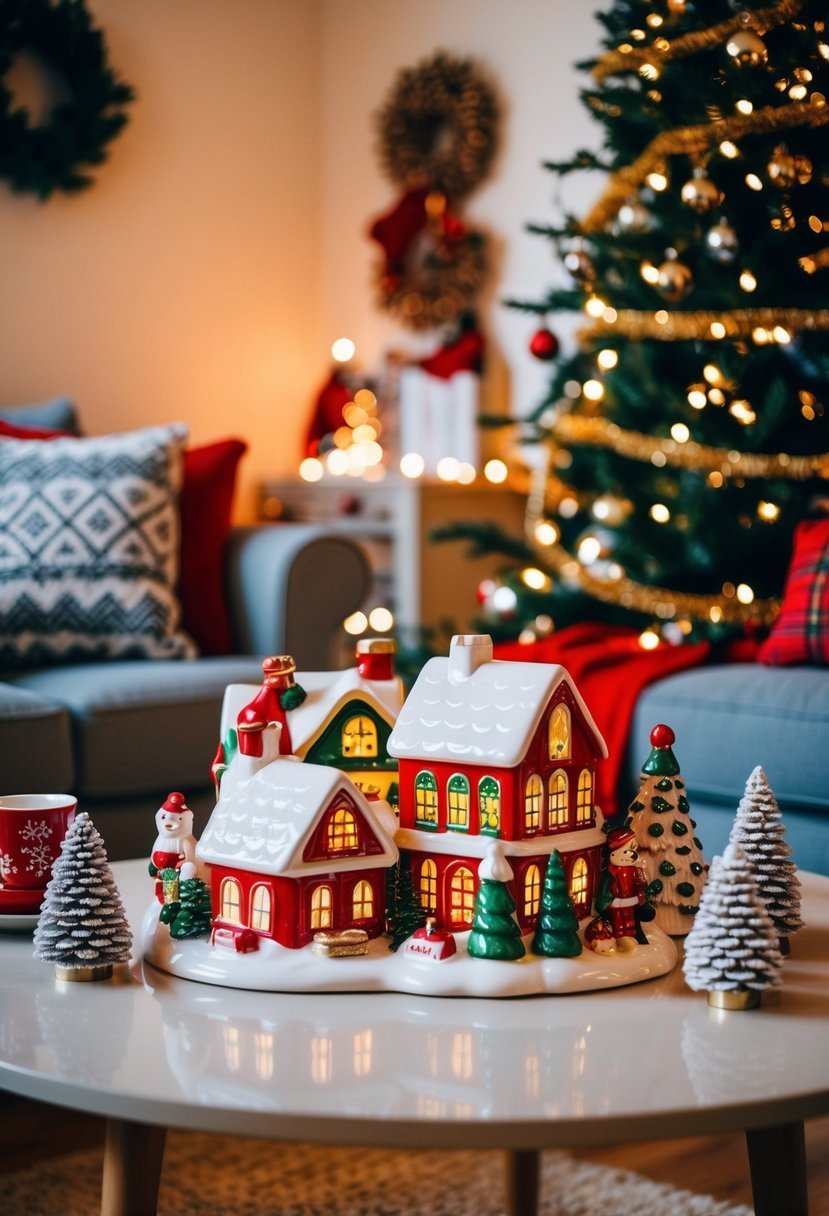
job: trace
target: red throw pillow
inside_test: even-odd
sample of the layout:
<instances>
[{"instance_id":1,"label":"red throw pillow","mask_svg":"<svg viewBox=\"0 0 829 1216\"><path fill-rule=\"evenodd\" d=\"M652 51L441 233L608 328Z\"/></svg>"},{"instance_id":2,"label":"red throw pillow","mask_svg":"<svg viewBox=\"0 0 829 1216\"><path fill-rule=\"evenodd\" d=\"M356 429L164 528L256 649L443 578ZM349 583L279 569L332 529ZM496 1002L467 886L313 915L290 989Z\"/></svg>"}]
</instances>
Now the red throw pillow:
<instances>
[{"instance_id":1,"label":"red throw pillow","mask_svg":"<svg viewBox=\"0 0 829 1216\"><path fill-rule=\"evenodd\" d=\"M829 518L802 521L795 530L793 551L780 614L769 636L760 648L759 659L763 664L784 666L799 665L829 665Z\"/></svg>"},{"instance_id":2,"label":"red throw pillow","mask_svg":"<svg viewBox=\"0 0 829 1216\"><path fill-rule=\"evenodd\" d=\"M75 434L65 431L48 429L37 427L22 426L0 420L0 438L5 438L39 440L46 440L65 437L78 438Z\"/></svg>"},{"instance_id":3,"label":"red throw pillow","mask_svg":"<svg viewBox=\"0 0 829 1216\"><path fill-rule=\"evenodd\" d=\"M180 494L181 538L181 563L179 588L182 610L182 627L196 642L203 655L233 654L235 646L224 588L224 553L230 530L232 505L238 463L248 446L239 439L229 439L184 451L182 488Z\"/></svg>"}]
</instances>

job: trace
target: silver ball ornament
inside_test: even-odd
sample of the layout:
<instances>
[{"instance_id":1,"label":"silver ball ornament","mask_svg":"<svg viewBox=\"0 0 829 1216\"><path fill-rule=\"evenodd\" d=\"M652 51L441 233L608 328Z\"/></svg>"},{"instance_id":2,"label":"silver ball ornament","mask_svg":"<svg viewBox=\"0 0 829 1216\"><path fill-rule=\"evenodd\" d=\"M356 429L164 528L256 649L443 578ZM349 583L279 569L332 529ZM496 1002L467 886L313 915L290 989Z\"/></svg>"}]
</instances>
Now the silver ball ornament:
<instances>
[{"instance_id":1,"label":"silver ball ornament","mask_svg":"<svg viewBox=\"0 0 829 1216\"><path fill-rule=\"evenodd\" d=\"M705 238L706 245L711 256L721 265L729 265L735 260L739 247L738 236L727 220L723 219L709 230Z\"/></svg>"},{"instance_id":2,"label":"silver ball ornament","mask_svg":"<svg viewBox=\"0 0 829 1216\"><path fill-rule=\"evenodd\" d=\"M712 211L722 201L723 195L715 183L705 175L704 171L696 171L693 177L681 187L681 200L699 215Z\"/></svg>"},{"instance_id":3,"label":"silver ball ornament","mask_svg":"<svg viewBox=\"0 0 829 1216\"><path fill-rule=\"evenodd\" d=\"M619 230L633 233L647 231L651 223L651 217L649 211L637 198L626 200L620 208L617 215L617 225Z\"/></svg>"}]
</instances>

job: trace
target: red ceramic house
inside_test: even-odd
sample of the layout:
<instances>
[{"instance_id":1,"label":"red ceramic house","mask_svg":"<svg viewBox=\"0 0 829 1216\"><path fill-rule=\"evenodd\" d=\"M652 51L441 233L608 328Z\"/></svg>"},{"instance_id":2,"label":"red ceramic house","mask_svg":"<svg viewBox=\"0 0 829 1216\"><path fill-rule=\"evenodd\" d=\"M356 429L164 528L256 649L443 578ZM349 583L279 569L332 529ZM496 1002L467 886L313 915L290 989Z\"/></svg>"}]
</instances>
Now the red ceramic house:
<instances>
[{"instance_id":1,"label":"red ceramic house","mask_svg":"<svg viewBox=\"0 0 829 1216\"><path fill-rule=\"evenodd\" d=\"M449 658L433 658L425 665L404 705L390 739L389 749L399 762L399 848L410 855L413 877L423 903L441 929L466 930L471 924L479 866L493 837L501 840L514 876L511 887L522 932L531 932L537 917L544 874L551 851L561 852L576 914L583 920L591 911L605 838L593 796L597 763L607 756L607 748L587 708L565 669L559 665L494 661L490 637L481 634L453 637Z\"/></svg>"},{"instance_id":2,"label":"red ceramic house","mask_svg":"<svg viewBox=\"0 0 829 1216\"><path fill-rule=\"evenodd\" d=\"M309 943L318 930L364 929L371 938L384 929L386 869L397 861L393 814L385 802L369 802L342 772L329 766L305 764L296 758L279 757L279 725L270 727L261 758L249 758L246 779L223 790L197 848L198 859L209 864L215 939L251 941L251 932L293 949Z\"/></svg>"}]
</instances>

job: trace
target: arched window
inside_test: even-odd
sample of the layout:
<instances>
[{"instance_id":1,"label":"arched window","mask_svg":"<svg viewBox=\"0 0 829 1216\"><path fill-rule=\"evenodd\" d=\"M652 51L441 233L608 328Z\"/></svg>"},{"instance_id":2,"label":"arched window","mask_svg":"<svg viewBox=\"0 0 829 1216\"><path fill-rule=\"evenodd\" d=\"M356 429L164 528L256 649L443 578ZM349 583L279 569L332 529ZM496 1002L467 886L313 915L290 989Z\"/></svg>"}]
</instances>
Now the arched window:
<instances>
[{"instance_id":1,"label":"arched window","mask_svg":"<svg viewBox=\"0 0 829 1216\"><path fill-rule=\"evenodd\" d=\"M593 780L592 773L587 769L583 769L579 776L577 796L576 819L578 824L588 823L592 819L593 809Z\"/></svg>"},{"instance_id":2,"label":"arched window","mask_svg":"<svg viewBox=\"0 0 829 1216\"><path fill-rule=\"evenodd\" d=\"M549 719L548 738L548 750L549 758L553 760L569 759L571 755L571 721L570 712L567 706L563 704L557 704L553 710Z\"/></svg>"},{"instance_id":3,"label":"arched window","mask_svg":"<svg viewBox=\"0 0 829 1216\"><path fill-rule=\"evenodd\" d=\"M578 857L573 866L570 878L569 889L572 902L583 909L587 906L588 884L588 868L584 857Z\"/></svg>"},{"instance_id":4,"label":"arched window","mask_svg":"<svg viewBox=\"0 0 829 1216\"><path fill-rule=\"evenodd\" d=\"M437 786L434 774L425 770L417 774L415 781L416 822L423 826L437 826Z\"/></svg>"},{"instance_id":5,"label":"arched window","mask_svg":"<svg viewBox=\"0 0 829 1216\"><path fill-rule=\"evenodd\" d=\"M555 770L549 779L549 794L548 821L550 829L566 826L568 822L568 785L567 774L562 770Z\"/></svg>"},{"instance_id":6,"label":"arched window","mask_svg":"<svg viewBox=\"0 0 829 1216\"><path fill-rule=\"evenodd\" d=\"M419 881L421 905L429 912L435 912L437 904L437 869L434 861L428 858L421 865Z\"/></svg>"},{"instance_id":7,"label":"arched window","mask_svg":"<svg viewBox=\"0 0 829 1216\"><path fill-rule=\"evenodd\" d=\"M253 929L268 933L271 928L271 893L269 888L261 882L254 886L251 895L251 902L250 925Z\"/></svg>"},{"instance_id":8,"label":"arched window","mask_svg":"<svg viewBox=\"0 0 829 1216\"><path fill-rule=\"evenodd\" d=\"M447 790L448 801L447 826L458 830L467 830L469 825L469 809L470 793L468 780L462 774L455 774L449 780Z\"/></svg>"},{"instance_id":9,"label":"arched window","mask_svg":"<svg viewBox=\"0 0 829 1216\"><path fill-rule=\"evenodd\" d=\"M240 887L236 879L228 877L222 881L220 892L221 915L222 919L241 923L240 908L241 908Z\"/></svg>"},{"instance_id":10,"label":"arched window","mask_svg":"<svg viewBox=\"0 0 829 1216\"><path fill-rule=\"evenodd\" d=\"M541 886L541 875L539 865L531 864L527 869L524 879L523 911L525 919L537 917L540 906Z\"/></svg>"},{"instance_id":11,"label":"arched window","mask_svg":"<svg viewBox=\"0 0 829 1216\"><path fill-rule=\"evenodd\" d=\"M327 833L327 849L329 854L338 853L356 849L359 843L356 819L352 811L345 807L340 807L333 812L329 819Z\"/></svg>"},{"instance_id":12,"label":"arched window","mask_svg":"<svg viewBox=\"0 0 829 1216\"><path fill-rule=\"evenodd\" d=\"M371 919L374 914L374 894L370 882L361 879L354 887L352 898L352 917L354 921Z\"/></svg>"},{"instance_id":13,"label":"arched window","mask_svg":"<svg viewBox=\"0 0 829 1216\"><path fill-rule=\"evenodd\" d=\"M465 928L471 926L474 906L475 885L472 871L464 866L459 866L452 874L450 885L450 920L453 928Z\"/></svg>"},{"instance_id":14,"label":"arched window","mask_svg":"<svg viewBox=\"0 0 829 1216\"><path fill-rule=\"evenodd\" d=\"M378 753L378 740L376 724L368 715L357 715L347 720L343 726L341 742L343 757L358 758L376 758Z\"/></svg>"},{"instance_id":15,"label":"arched window","mask_svg":"<svg viewBox=\"0 0 829 1216\"><path fill-rule=\"evenodd\" d=\"M527 781L525 789L524 820L525 832L529 834L535 834L541 826L541 813L543 797L543 784L541 778L538 774L532 774Z\"/></svg>"},{"instance_id":16,"label":"arched window","mask_svg":"<svg viewBox=\"0 0 829 1216\"><path fill-rule=\"evenodd\" d=\"M498 781L489 776L480 779L478 788L480 825L480 831L486 834L498 836L500 829L500 787Z\"/></svg>"},{"instance_id":17,"label":"arched window","mask_svg":"<svg viewBox=\"0 0 829 1216\"><path fill-rule=\"evenodd\" d=\"M313 890L311 898L311 928L314 930L330 928L332 923L332 890L329 886L321 885Z\"/></svg>"}]
</instances>

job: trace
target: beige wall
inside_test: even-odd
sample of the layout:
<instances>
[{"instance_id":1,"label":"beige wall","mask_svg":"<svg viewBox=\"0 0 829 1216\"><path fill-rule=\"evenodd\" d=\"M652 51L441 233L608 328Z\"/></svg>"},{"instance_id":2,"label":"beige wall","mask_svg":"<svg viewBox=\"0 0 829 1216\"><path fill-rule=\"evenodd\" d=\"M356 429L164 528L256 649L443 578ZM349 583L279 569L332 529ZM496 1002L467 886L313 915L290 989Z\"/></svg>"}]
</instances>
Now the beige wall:
<instances>
[{"instance_id":1,"label":"beige wall","mask_svg":"<svg viewBox=\"0 0 829 1216\"><path fill-rule=\"evenodd\" d=\"M372 120L398 70L439 49L475 56L492 71L505 105L501 152L491 179L471 197L465 214L491 233L497 266L483 315L491 341L489 399L523 414L539 395L549 373L526 353L532 322L499 307L502 295L540 292L554 271L544 243L522 231L528 219L550 219L553 184L539 163L596 138L576 99L580 79L569 66L597 46L592 7L561 0L363 0L88 0L106 33L112 62L139 93L129 121L91 189L74 197L57 194L45 204L0 187L0 405L33 400L64 392L76 398L89 434L182 418L197 443L236 432L250 440L239 516L252 513L254 484L265 475L295 469L310 400L329 366L329 343L343 332L357 341L360 361L370 371L390 345L416 350L418 344L374 308L369 279L375 250L364 234L370 220L389 206L397 191L379 175ZM588 182L566 198L576 208L596 190Z\"/></svg>"}]
</instances>

